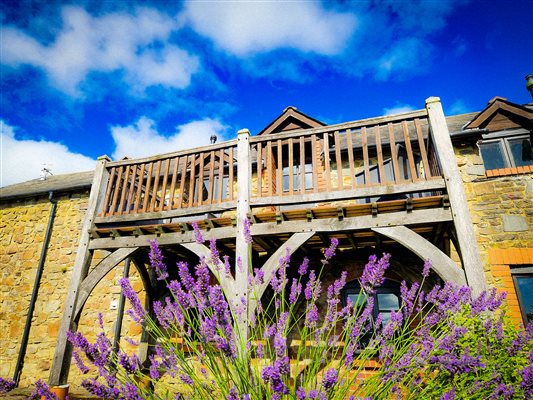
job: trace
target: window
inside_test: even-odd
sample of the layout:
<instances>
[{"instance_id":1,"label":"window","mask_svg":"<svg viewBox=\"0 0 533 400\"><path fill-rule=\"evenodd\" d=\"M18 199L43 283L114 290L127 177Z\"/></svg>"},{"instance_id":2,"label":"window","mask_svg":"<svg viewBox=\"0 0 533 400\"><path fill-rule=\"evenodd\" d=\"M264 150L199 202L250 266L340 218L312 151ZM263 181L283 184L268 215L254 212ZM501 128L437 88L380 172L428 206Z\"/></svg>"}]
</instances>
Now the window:
<instances>
[{"instance_id":1,"label":"window","mask_svg":"<svg viewBox=\"0 0 533 400\"><path fill-rule=\"evenodd\" d=\"M524 325L533 320L533 265L525 265L523 266L519 266L513 267L511 271L515 288L521 311Z\"/></svg>"},{"instance_id":2,"label":"window","mask_svg":"<svg viewBox=\"0 0 533 400\"><path fill-rule=\"evenodd\" d=\"M533 154L531 144L531 138L527 135L492 138L488 134L486 139L477 142L484 164L486 170L517 167L533 165Z\"/></svg>"},{"instance_id":3,"label":"window","mask_svg":"<svg viewBox=\"0 0 533 400\"><path fill-rule=\"evenodd\" d=\"M305 171L304 173L305 185L305 189L313 189L313 183L312 164L309 163L304 166ZM301 183L300 165L294 165L292 170L293 184L293 190L299 191ZM285 166L282 171L283 181L283 191L285 192L289 191L290 187L289 179L289 167Z\"/></svg>"},{"instance_id":4,"label":"window","mask_svg":"<svg viewBox=\"0 0 533 400\"><path fill-rule=\"evenodd\" d=\"M379 287L378 287L373 295L374 301L372 316L374 320L381 314L382 316L383 324L386 324L390 320L391 312L399 310L401 305L400 300L400 283L386 279L384 283ZM356 306L360 306L364 307L367 301L367 295L361 291L360 283L356 280L348 283L346 285L341 293L343 305L347 304L348 298ZM372 335L372 332L367 332L362 338L361 343L363 344L368 343Z\"/></svg>"}]
</instances>

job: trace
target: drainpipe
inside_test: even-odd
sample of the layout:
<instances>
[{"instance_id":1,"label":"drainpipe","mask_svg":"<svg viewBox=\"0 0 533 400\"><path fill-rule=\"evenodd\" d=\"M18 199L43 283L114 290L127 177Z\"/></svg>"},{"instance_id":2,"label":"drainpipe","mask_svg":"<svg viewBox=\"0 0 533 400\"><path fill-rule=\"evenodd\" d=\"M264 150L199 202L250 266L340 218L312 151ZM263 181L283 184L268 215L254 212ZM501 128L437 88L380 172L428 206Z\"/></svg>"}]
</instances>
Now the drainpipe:
<instances>
[{"instance_id":1,"label":"drainpipe","mask_svg":"<svg viewBox=\"0 0 533 400\"><path fill-rule=\"evenodd\" d=\"M13 379L18 387L20 379L22 369L24 364L24 360L28 342L31 323L40 285L41 278L43 273L45 261L47 253L57 206L57 200L53 199L54 192L49 192L49 200L52 204L50 212L48 224L45 235L40 258L36 274L31 298L28 312L25 324L23 335Z\"/></svg>"},{"instance_id":2,"label":"drainpipe","mask_svg":"<svg viewBox=\"0 0 533 400\"><path fill-rule=\"evenodd\" d=\"M116 354L118 352L121 333L125 303L125 297L123 291L121 291L118 308L114 335L113 350ZM129 274L130 264L130 258L127 258L125 262L123 274L123 278L128 278Z\"/></svg>"}]
</instances>

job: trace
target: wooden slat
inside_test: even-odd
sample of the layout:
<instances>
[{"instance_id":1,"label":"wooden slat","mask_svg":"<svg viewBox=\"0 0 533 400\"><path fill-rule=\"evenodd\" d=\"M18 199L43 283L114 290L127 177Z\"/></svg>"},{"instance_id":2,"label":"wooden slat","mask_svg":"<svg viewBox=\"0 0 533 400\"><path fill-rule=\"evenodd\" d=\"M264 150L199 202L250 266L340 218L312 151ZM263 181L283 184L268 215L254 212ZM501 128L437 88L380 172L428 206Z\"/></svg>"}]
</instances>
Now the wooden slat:
<instances>
[{"instance_id":1,"label":"wooden slat","mask_svg":"<svg viewBox=\"0 0 533 400\"><path fill-rule=\"evenodd\" d=\"M155 207L158 197L157 192L159 184L160 175L161 169L161 165L162 161L160 159L156 164L156 170L155 174L153 187L152 192L152 196L150 206L150 211L155 211Z\"/></svg>"},{"instance_id":2,"label":"wooden slat","mask_svg":"<svg viewBox=\"0 0 533 400\"><path fill-rule=\"evenodd\" d=\"M213 203L214 195L213 190L214 192L214 181L215 159L215 152L211 150L210 155L211 161L209 173L208 190L208 197L207 201L208 205Z\"/></svg>"},{"instance_id":3,"label":"wooden slat","mask_svg":"<svg viewBox=\"0 0 533 400\"><path fill-rule=\"evenodd\" d=\"M334 134L335 148L335 152L337 171L337 185L339 190L343 189L342 163L341 154L341 145L340 141L339 132L335 130Z\"/></svg>"},{"instance_id":4,"label":"wooden slat","mask_svg":"<svg viewBox=\"0 0 533 400\"><path fill-rule=\"evenodd\" d=\"M368 147L367 132L366 127L362 127L364 128L361 128L362 140L362 147L363 153L364 167L365 185L371 185L370 170Z\"/></svg>"},{"instance_id":5,"label":"wooden slat","mask_svg":"<svg viewBox=\"0 0 533 400\"><path fill-rule=\"evenodd\" d=\"M415 118L414 122L418 140L419 147L421 155L424 168L425 176L426 179L431 177L431 172L428 159L424 141L423 134L420 124L420 120L417 118Z\"/></svg>"},{"instance_id":6,"label":"wooden slat","mask_svg":"<svg viewBox=\"0 0 533 400\"><path fill-rule=\"evenodd\" d=\"M121 180L122 180L122 175L124 167L120 166L118 170L117 181L116 179L115 189L113 197L111 206L109 211L109 215L113 215L116 214L116 206L117 204Z\"/></svg>"},{"instance_id":7,"label":"wooden slat","mask_svg":"<svg viewBox=\"0 0 533 400\"><path fill-rule=\"evenodd\" d=\"M305 140L303 136L299 139L300 144L299 148L300 152L300 193L304 194L306 190L305 173L306 173L305 168L306 164L305 163Z\"/></svg>"},{"instance_id":8,"label":"wooden slat","mask_svg":"<svg viewBox=\"0 0 533 400\"><path fill-rule=\"evenodd\" d=\"M192 207L194 202L194 193L196 177L195 170L195 165L196 155L192 153L191 158L190 165L189 186L188 207Z\"/></svg>"},{"instance_id":9,"label":"wooden slat","mask_svg":"<svg viewBox=\"0 0 533 400\"><path fill-rule=\"evenodd\" d=\"M218 202L222 202L223 198L224 198L222 193L223 187L224 169L225 161L224 163L224 158L225 154L224 149L220 149L219 151L218 172L218 189L217 187L218 195Z\"/></svg>"},{"instance_id":10,"label":"wooden slat","mask_svg":"<svg viewBox=\"0 0 533 400\"><path fill-rule=\"evenodd\" d=\"M147 181L145 189L145 195L142 209L142 213L148 211L148 208L150 196L150 192L152 177L153 168L154 164L152 161L149 165L147 176Z\"/></svg>"},{"instance_id":11,"label":"wooden slat","mask_svg":"<svg viewBox=\"0 0 533 400\"><path fill-rule=\"evenodd\" d=\"M294 193L294 172L293 167L294 159L293 144L293 140L291 137L288 141L288 160L289 166L288 164L289 180L289 195L293 195Z\"/></svg>"},{"instance_id":12,"label":"wooden slat","mask_svg":"<svg viewBox=\"0 0 533 400\"><path fill-rule=\"evenodd\" d=\"M391 157L393 165L395 183L400 183L401 179L400 175L400 171L398 163L398 155L396 149L395 135L394 131L394 127L392 123L389 123L388 125L390 149L391 151Z\"/></svg>"},{"instance_id":13,"label":"wooden slat","mask_svg":"<svg viewBox=\"0 0 533 400\"><path fill-rule=\"evenodd\" d=\"M311 138L312 163L313 185L313 192L316 193L318 192L318 186L319 164L317 158L317 142L316 135L312 135Z\"/></svg>"},{"instance_id":14,"label":"wooden slat","mask_svg":"<svg viewBox=\"0 0 533 400\"><path fill-rule=\"evenodd\" d=\"M128 191L126 209L123 213L129 214L132 210L132 205L135 192L136 183L138 180L138 176L139 166L137 165L133 165L132 168L131 180Z\"/></svg>"},{"instance_id":15,"label":"wooden slat","mask_svg":"<svg viewBox=\"0 0 533 400\"><path fill-rule=\"evenodd\" d=\"M323 140L324 146L323 144L324 166L324 171L326 187L326 191L331 191L330 170L331 172L330 167L329 146L329 140L328 133L324 133Z\"/></svg>"},{"instance_id":16,"label":"wooden slat","mask_svg":"<svg viewBox=\"0 0 533 400\"><path fill-rule=\"evenodd\" d=\"M107 185L105 198L103 204L103 209L101 214L103 215L107 215L110 211L110 203L109 205L112 189L114 186L115 177L117 173L116 171L117 167L112 167L110 170L108 183Z\"/></svg>"},{"instance_id":17,"label":"wooden slat","mask_svg":"<svg viewBox=\"0 0 533 400\"><path fill-rule=\"evenodd\" d=\"M198 182L198 186L197 190L198 194L197 203L200 207L202 205L203 199L203 191L204 185L203 187L204 171L204 161L205 153L201 152L199 157L199 161Z\"/></svg>"},{"instance_id":18,"label":"wooden slat","mask_svg":"<svg viewBox=\"0 0 533 400\"><path fill-rule=\"evenodd\" d=\"M179 196L177 206L178 209L182 208L183 204L185 191L185 187L187 175L187 164L189 156L185 155L185 156L181 157L181 169L179 173L181 174L180 184L179 189Z\"/></svg>"},{"instance_id":19,"label":"wooden slat","mask_svg":"<svg viewBox=\"0 0 533 400\"><path fill-rule=\"evenodd\" d=\"M131 167L129 164L128 166L126 166L124 175L122 180L116 188L120 188L121 194L117 212L119 214L123 214L124 204L126 202L126 198L128 182L129 175Z\"/></svg>"},{"instance_id":20,"label":"wooden slat","mask_svg":"<svg viewBox=\"0 0 533 400\"><path fill-rule=\"evenodd\" d=\"M277 168L276 172L277 178L277 183L276 192L278 195L282 195L283 191L282 184L282 167L283 169L282 160L282 147L281 140L277 140Z\"/></svg>"},{"instance_id":21,"label":"wooden slat","mask_svg":"<svg viewBox=\"0 0 533 400\"><path fill-rule=\"evenodd\" d=\"M417 180L417 176L416 167L414 161L414 157L411 144L409 134L409 130L406 121L402 121L401 126L402 124L402 130L403 132L406 149L408 160L409 165L411 173L411 179L413 182Z\"/></svg>"},{"instance_id":22,"label":"wooden slat","mask_svg":"<svg viewBox=\"0 0 533 400\"><path fill-rule=\"evenodd\" d=\"M257 155L256 159L257 171L257 196L261 197L262 195L262 181L263 163L262 146L262 142L257 143Z\"/></svg>"},{"instance_id":23,"label":"wooden slat","mask_svg":"<svg viewBox=\"0 0 533 400\"><path fill-rule=\"evenodd\" d=\"M229 199L232 200L234 199L234 170L233 172L234 166L234 157L233 159L234 148L230 146L229 151L229 176L228 183Z\"/></svg>"},{"instance_id":24,"label":"wooden slat","mask_svg":"<svg viewBox=\"0 0 533 400\"><path fill-rule=\"evenodd\" d=\"M381 143L381 135L380 126L376 125L374 129L375 134L376 148L377 152L378 166L380 178L380 183L382 184L386 182L387 182L387 180L385 174L383 155Z\"/></svg>"},{"instance_id":25,"label":"wooden slat","mask_svg":"<svg viewBox=\"0 0 533 400\"><path fill-rule=\"evenodd\" d=\"M178 169L181 158L177 156L174 160L174 164L172 172L172 177L170 189L169 194L169 201L167 205L167 210L171 210L172 209L174 205L175 191L178 173Z\"/></svg>"},{"instance_id":26,"label":"wooden slat","mask_svg":"<svg viewBox=\"0 0 533 400\"><path fill-rule=\"evenodd\" d=\"M267 165L268 183L269 187L268 188L268 195L271 196L273 195L274 181L273 171L272 166L273 161L272 146L272 142L270 141L268 142L267 143Z\"/></svg>"},{"instance_id":27,"label":"wooden slat","mask_svg":"<svg viewBox=\"0 0 533 400\"><path fill-rule=\"evenodd\" d=\"M349 167L350 171L351 187L353 189L357 186L355 174L354 156L353 152L352 133L350 129L348 129L346 133L347 150L348 156Z\"/></svg>"},{"instance_id":28,"label":"wooden slat","mask_svg":"<svg viewBox=\"0 0 533 400\"><path fill-rule=\"evenodd\" d=\"M145 165L143 162L140 166L139 175L138 173L139 178L136 196L135 195L135 200L133 209L133 213L138 213L139 209L144 182L144 177Z\"/></svg>"},{"instance_id":29,"label":"wooden slat","mask_svg":"<svg viewBox=\"0 0 533 400\"><path fill-rule=\"evenodd\" d=\"M161 191L160 200L159 211L162 211L164 207L166 198L166 192L168 181L169 171L170 167L171 159L167 159L164 171L163 181L163 185ZM172 201L169 197L169 203Z\"/></svg>"}]
</instances>

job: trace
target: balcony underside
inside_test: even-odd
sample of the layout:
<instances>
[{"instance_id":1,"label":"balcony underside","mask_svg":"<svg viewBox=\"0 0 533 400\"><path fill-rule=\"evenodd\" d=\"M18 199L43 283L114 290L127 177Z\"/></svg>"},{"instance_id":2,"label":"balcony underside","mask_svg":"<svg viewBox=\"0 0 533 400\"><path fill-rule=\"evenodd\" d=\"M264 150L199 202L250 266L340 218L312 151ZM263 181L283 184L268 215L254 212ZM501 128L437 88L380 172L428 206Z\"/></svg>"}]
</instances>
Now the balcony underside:
<instances>
[{"instance_id":1,"label":"balcony underside","mask_svg":"<svg viewBox=\"0 0 533 400\"><path fill-rule=\"evenodd\" d=\"M313 236L302 248L303 252L316 250L327 246L331 237L339 238L341 250L346 250L378 246L395 242L376 233L373 228L397 226L406 226L438 246L451 226L452 218L447 202L447 196L435 196L384 201L365 204L349 204L345 202L338 205L322 205L309 207L304 204L294 206L289 210L272 210L258 209L249 215L253 240L252 249L256 255L272 253L294 233L301 232L316 232ZM165 218L149 221L114 222L105 224L100 222L91 232L90 249L112 249L132 247L144 247L148 245L148 240L156 240L162 245L168 245L193 242L194 238L192 223L195 222L203 232L205 240L216 239L218 244L231 254L235 249L235 238L237 233L235 211L229 211L217 216L208 214L176 218Z\"/></svg>"}]
</instances>

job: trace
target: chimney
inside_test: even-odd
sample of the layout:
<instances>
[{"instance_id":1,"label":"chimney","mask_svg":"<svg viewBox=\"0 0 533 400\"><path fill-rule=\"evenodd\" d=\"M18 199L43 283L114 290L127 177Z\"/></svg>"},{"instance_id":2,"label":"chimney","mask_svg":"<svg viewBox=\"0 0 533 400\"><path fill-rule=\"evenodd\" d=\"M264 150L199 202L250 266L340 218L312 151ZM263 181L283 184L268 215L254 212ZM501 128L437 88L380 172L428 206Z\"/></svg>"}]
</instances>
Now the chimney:
<instances>
[{"instance_id":1,"label":"chimney","mask_svg":"<svg viewBox=\"0 0 533 400\"><path fill-rule=\"evenodd\" d=\"M526 84L526 88L530 93L533 99L533 74L527 74L525 78L527 82Z\"/></svg>"}]
</instances>

